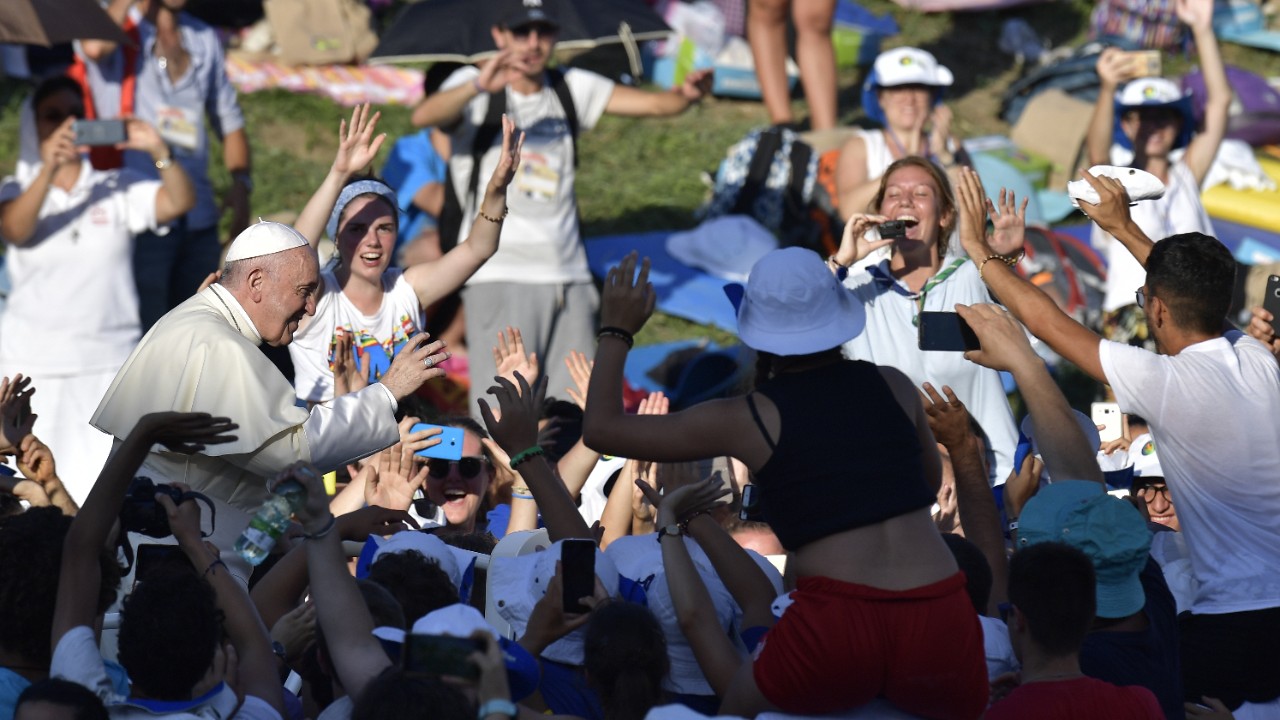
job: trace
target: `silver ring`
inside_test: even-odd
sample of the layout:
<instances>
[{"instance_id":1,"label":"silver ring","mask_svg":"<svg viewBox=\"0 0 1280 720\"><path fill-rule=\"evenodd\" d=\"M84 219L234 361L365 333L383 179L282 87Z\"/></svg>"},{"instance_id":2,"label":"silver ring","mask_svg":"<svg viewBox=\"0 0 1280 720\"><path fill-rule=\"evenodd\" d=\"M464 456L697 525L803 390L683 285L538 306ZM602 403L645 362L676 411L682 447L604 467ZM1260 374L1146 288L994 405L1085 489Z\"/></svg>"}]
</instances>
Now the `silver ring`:
<instances>
[{"instance_id":1,"label":"silver ring","mask_svg":"<svg viewBox=\"0 0 1280 720\"><path fill-rule=\"evenodd\" d=\"M433 357L429 356L424 360L424 364L427 369L434 367L435 361Z\"/></svg>"}]
</instances>

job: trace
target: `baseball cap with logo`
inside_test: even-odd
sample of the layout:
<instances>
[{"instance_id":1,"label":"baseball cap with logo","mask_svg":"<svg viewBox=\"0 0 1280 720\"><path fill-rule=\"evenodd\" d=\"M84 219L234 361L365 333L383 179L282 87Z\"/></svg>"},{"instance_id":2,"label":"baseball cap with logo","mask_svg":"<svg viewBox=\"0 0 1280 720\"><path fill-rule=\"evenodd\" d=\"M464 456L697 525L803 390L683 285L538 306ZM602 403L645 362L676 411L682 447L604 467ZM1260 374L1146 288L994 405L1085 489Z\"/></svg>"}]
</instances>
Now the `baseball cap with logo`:
<instances>
[{"instance_id":1,"label":"baseball cap with logo","mask_svg":"<svg viewBox=\"0 0 1280 720\"><path fill-rule=\"evenodd\" d=\"M885 123L884 113L877 96L877 91L882 88L906 85L922 85L936 88L935 102L940 102L943 88L951 86L955 79L948 68L940 64L932 54L922 49L911 47L900 47L881 53L875 60L872 71L864 83L862 95L863 108L869 117L881 124Z\"/></svg>"},{"instance_id":2,"label":"baseball cap with logo","mask_svg":"<svg viewBox=\"0 0 1280 720\"><path fill-rule=\"evenodd\" d=\"M1164 478L1164 473L1153 441L1149 433L1145 433L1135 438L1129 448L1129 459L1133 469L1134 478Z\"/></svg>"},{"instance_id":3,"label":"baseball cap with logo","mask_svg":"<svg viewBox=\"0 0 1280 720\"><path fill-rule=\"evenodd\" d=\"M1052 483L1043 487L1025 506L1019 518L1018 549L1043 542L1064 542L1084 552L1092 561L1096 576L1097 616L1107 618L1124 618L1144 608L1145 595L1139 576L1149 557L1151 538L1141 514L1130 502L1108 495L1103 485L1093 481L1072 480Z\"/></svg>"},{"instance_id":4,"label":"baseball cap with logo","mask_svg":"<svg viewBox=\"0 0 1280 720\"><path fill-rule=\"evenodd\" d=\"M508 29L515 29L527 25L538 23L549 25L559 30L560 24L557 18L547 7L542 0L504 0L504 7L501 16L501 26Z\"/></svg>"}]
</instances>

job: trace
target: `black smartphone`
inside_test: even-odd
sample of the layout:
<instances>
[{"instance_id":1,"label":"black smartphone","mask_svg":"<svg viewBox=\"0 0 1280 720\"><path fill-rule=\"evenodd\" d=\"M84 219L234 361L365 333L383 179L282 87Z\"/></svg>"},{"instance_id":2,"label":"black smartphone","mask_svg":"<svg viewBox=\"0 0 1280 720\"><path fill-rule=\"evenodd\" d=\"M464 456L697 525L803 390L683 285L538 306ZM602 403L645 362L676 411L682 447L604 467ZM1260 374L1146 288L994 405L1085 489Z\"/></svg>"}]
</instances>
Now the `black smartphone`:
<instances>
[{"instance_id":1,"label":"black smartphone","mask_svg":"<svg viewBox=\"0 0 1280 720\"><path fill-rule=\"evenodd\" d=\"M741 497L741 507L739 513L739 519L743 521L750 521L759 522L763 520L758 492L758 487L754 484L743 485Z\"/></svg>"},{"instance_id":2,"label":"black smartphone","mask_svg":"<svg viewBox=\"0 0 1280 720\"><path fill-rule=\"evenodd\" d=\"M896 239L905 237L906 231L906 221L900 220L892 220L879 224L877 227L881 239Z\"/></svg>"},{"instance_id":3,"label":"black smartphone","mask_svg":"<svg viewBox=\"0 0 1280 720\"><path fill-rule=\"evenodd\" d=\"M402 669L407 673L438 676L449 676L473 681L479 679L480 669L469 659L472 653L485 651L485 643L478 639L438 635L410 634L405 637L405 643L401 655Z\"/></svg>"},{"instance_id":4,"label":"black smartphone","mask_svg":"<svg viewBox=\"0 0 1280 720\"><path fill-rule=\"evenodd\" d=\"M134 577L133 584L136 588L138 583L146 580L160 568L166 566L172 566L182 563L190 563L178 545L150 543L137 545L135 552Z\"/></svg>"},{"instance_id":5,"label":"black smartphone","mask_svg":"<svg viewBox=\"0 0 1280 720\"><path fill-rule=\"evenodd\" d=\"M125 120L76 120L73 125L75 136L75 144L80 145L96 146L113 145L125 142L127 138Z\"/></svg>"},{"instance_id":6,"label":"black smartphone","mask_svg":"<svg viewBox=\"0 0 1280 720\"><path fill-rule=\"evenodd\" d=\"M918 330L918 349L926 351L957 351L980 350L980 344L977 336L963 319L956 312L920 312Z\"/></svg>"},{"instance_id":7,"label":"black smartphone","mask_svg":"<svg viewBox=\"0 0 1280 720\"><path fill-rule=\"evenodd\" d=\"M563 601L563 610L567 613L588 613L591 609L580 602L580 598L594 596L595 584L595 565L596 545L593 541L585 539L568 539L563 542L561 549L561 558Z\"/></svg>"},{"instance_id":8,"label":"black smartphone","mask_svg":"<svg viewBox=\"0 0 1280 720\"><path fill-rule=\"evenodd\" d=\"M1273 326L1280 325L1280 275L1270 275L1267 284L1263 301L1263 308L1276 319L1272 321Z\"/></svg>"}]
</instances>

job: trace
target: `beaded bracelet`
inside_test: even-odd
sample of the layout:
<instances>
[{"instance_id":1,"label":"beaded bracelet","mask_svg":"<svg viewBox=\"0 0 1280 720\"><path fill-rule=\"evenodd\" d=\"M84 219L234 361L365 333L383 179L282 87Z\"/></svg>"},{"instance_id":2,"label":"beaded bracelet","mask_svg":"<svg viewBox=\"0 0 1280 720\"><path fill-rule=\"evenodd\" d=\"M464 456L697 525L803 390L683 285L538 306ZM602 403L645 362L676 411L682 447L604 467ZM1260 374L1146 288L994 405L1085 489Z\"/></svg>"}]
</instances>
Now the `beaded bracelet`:
<instances>
[{"instance_id":1,"label":"beaded bracelet","mask_svg":"<svg viewBox=\"0 0 1280 720\"><path fill-rule=\"evenodd\" d=\"M997 254L988 255L979 265L979 278L985 282L983 275L983 271L987 263L992 260L999 260L1012 269L1025 255L1024 251L1020 251L1018 255L1012 258L1007 257Z\"/></svg>"},{"instance_id":2,"label":"beaded bracelet","mask_svg":"<svg viewBox=\"0 0 1280 720\"><path fill-rule=\"evenodd\" d=\"M486 214L481 210L476 211L479 217L495 224L500 224L508 216L509 208L504 208L502 213L497 219Z\"/></svg>"},{"instance_id":3,"label":"beaded bracelet","mask_svg":"<svg viewBox=\"0 0 1280 720\"><path fill-rule=\"evenodd\" d=\"M682 532L683 533L687 534L690 523L694 520L701 516L710 514L712 509L703 509L692 513L678 522Z\"/></svg>"},{"instance_id":4,"label":"beaded bracelet","mask_svg":"<svg viewBox=\"0 0 1280 720\"><path fill-rule=\"evenodd\" d=\"M519 465L535 456L544 455L545 451L541 446L535 445L520 452L513 456L509 462L510 468L515 469Z\"/></svg>"},{"instance_id":5,"label":"beaded bracelet","mask_svg":"<svg viewBox=\"0 0 1280 720\"><path fill-rule=\"evenodd\" d=\"M607 326L600 329L597 334L597 339L606 336L614 337L619 339L626 343L629 349L634 346L634 336L629 332L617 327Z\"/></svg>"}]
</instances>

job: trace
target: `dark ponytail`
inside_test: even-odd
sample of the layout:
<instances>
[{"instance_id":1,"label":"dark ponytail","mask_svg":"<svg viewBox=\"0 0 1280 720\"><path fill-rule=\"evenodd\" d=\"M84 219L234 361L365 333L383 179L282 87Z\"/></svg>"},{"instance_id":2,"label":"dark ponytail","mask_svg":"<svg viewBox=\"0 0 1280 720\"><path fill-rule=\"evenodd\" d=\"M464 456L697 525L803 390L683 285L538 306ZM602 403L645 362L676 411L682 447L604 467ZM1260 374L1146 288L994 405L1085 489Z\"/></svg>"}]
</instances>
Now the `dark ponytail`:
<instances>
[{"instance_id":1,"label":"dark ponytail","mask_svg":"<svg viewBox=\"0 0 1280 720\"><path fill-rule=\"evenodd\" d=\"M650 709L663 701L662 682L670 670L666 642L661 626L651 612L643 606L626 602L610 602L594 611L586 632L584 652L586 673L590 684L600 695L606 720L642 720Z\"/></svg>"}]
</instances>

